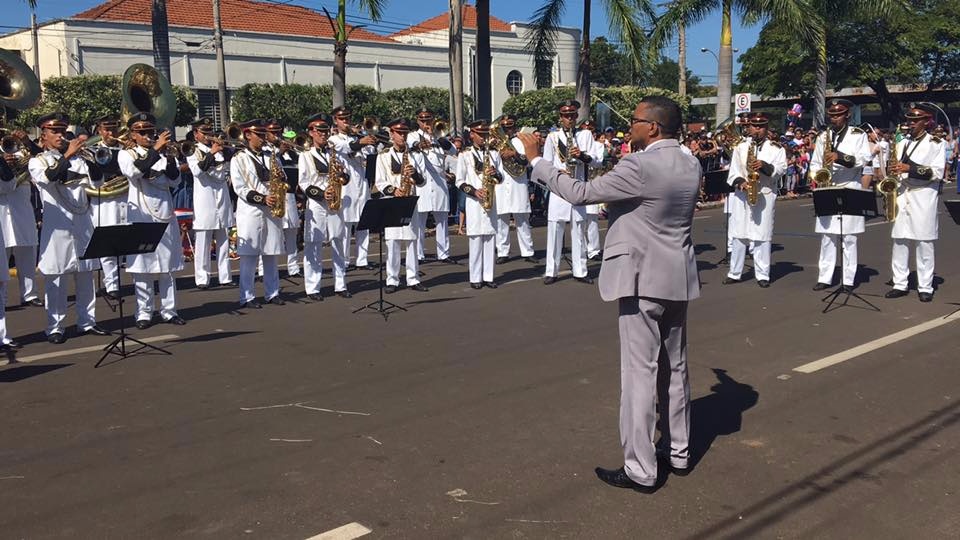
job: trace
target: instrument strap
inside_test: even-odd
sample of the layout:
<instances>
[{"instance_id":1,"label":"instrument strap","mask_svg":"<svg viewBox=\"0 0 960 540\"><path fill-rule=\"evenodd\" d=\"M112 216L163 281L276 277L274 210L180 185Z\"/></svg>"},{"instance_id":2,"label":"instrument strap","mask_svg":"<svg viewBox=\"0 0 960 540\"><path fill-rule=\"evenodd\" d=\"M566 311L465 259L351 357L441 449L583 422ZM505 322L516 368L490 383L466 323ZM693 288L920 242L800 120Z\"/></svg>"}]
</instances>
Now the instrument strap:
<instances>
[{"instance_id":1,"label":"instrument strap","mask_svg":"<svg viewBox=\"0 0 960 540\"><path fill-rule=\"evenodd\" d=\"M920 144L928 134L925 131L922 136L918 139L916 141L912 149L910 147L910 142L912 141L907 141L906 145L905 145L903 154L901 156L901 163L908 164L912 162L911 158L912 154L916 151Z\"/></svg>"}]
</instances>

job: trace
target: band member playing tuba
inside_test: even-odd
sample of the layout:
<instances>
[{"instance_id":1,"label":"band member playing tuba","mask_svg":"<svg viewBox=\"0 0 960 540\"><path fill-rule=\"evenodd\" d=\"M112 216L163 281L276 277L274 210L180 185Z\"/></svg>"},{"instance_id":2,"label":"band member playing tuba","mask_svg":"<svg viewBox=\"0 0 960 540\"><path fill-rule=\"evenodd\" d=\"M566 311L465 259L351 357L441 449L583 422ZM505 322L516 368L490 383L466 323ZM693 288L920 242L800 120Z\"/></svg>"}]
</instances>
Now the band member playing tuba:
<instances>
[{"instance_id":1,"label":"band member playing tuba","mask_svg":"<svg viewBox=\"0 0 960 540\"><path fill-rule=\"evenodd\" d=\"M426 227L428 215L432 214L436 224L435 237L438 262L453 263L449 256L448 214L450 205L448 184L444 170L444 163L447 158L455 153L452 145L447 138L434 132L435 117L433 112L423 106L418 112L416 118L419 128L407 135L407 145L423 154L426 183L416 191L419 197L417 208L417 215L419 219L415 226L418 242L417 252L420 260L425 259L425 249Z\"/></svg>"},{"instance_id":2,"label":"band member playing tuba","mask_svg":"<svg viewBox=\"0 0 960 540\"><path fill-rule=\"evenodd\" d=\"M335 145L339 152L346 155L345 165L350 177L350 182L344 185L342 193L342 214L345 228L343 254L345 262L349 265L351 257L351 239L355 234L357 247L356 267L371 270L377 268L368 261L369 231L356 229L364 206L371 196L371 184L367 181L368 170L372 175L375 169L378 139L372 132L354 133L350 125L352 111L344 106L339 106L331 112L337 133L329 135L328 140ZM377 127L371 124L370 128Z\"/></svg>"},{"instance_id":3,"label":"band member playing tuba","mask_svg":"<svg viewBox=\"0 0 960 540\"><path fill-rule=\"evenodd\" d=\"M177 325L187 324L176 312L176 286L174 274L183 268L183 252L171 192L181 182L179 164L171 154L172 132L166 129L157 135L156 120L152 113L140 112L131 116L126 123L134 147L119 154L118 160L120 168L129 181L127 218L129 222L154 223L168 223L161 241L154 252L128 256L127 271L133 275L137 302L136 326L140 329L148 328L152 323L154 307L154 282L158 283L161 302L160 316L165 322Z\"/></svg>"},{"instance_id":4,"label":"band member playing tuba","mask_svg":"<svg viewBox=\"0 0 960 540\"><path fill-rule=\"evenodd\" d=\"M498 222L496 229L497 265L507 262L510 250L510 217L514 219L520 252L525 261L534 264L540 263L534 256L533 242L529 220L531 208L526 158L523 154L522 144L516 136L517 130L516 117L512 115L503 115L500 120L500 126L509 143L499 152L502 161L511 160L517 165L513 172L505 166L503 182L497 185L495 199Z\"/></svg>"},{"instance_id":5,"label":"band member playing tuba","mask_svg":"<svg viewBox=\"0 0 960 540\"><path fill-rule=\"evenodd\" d=\"M223 141L213 137L213 121L205 116L192 124L195 149L186 159L194 178L193 183L195 250L194 263L195 283L198 289L207 289L209 285L210 251L211 241L216 242L216 255L219 286L229 286L233 285L230 267L228 234L235 221L229 190L229 162L233 149L224 148Z\"/></svg>"},{"instance_id":6,"label":"band member playing tuba","mask_svg":"<svg viewBox=\"0 0 960 540\"><path fill-rule=\"evenodd\" d=\"M497 231L496 186L502 182L505 176L499 153L490 147L489 137L490 133L489 123L485 120L477 120L467 125L473 149L460 155L456 176L456 186L466 194L466 229L469 245L469 269L471 288L480 289L485 285L490 288L497 288L494 278L494 266L495 236Z\"/></svg>"}]
</instances>

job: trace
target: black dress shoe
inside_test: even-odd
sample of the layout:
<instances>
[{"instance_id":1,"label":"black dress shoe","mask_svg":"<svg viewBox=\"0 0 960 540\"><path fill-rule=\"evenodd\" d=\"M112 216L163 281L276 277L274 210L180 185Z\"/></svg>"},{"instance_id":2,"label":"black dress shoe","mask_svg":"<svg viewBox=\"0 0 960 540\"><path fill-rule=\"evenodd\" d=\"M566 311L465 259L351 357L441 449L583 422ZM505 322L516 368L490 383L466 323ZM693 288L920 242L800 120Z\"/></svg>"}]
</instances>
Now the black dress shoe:
<instances>
[{"instance_id":1,"label":"black dress shoe","mask_svg":"<svg viewBox=\"0 0 960 540\"><path fill-rule=\"evenodd\" d=\"M240 309L261 309L262 305L254 299L250 301L241 303L240 305Z\"/></svg>"},{"instance_id":2,"label":"black dress shoe","mask_svg":"<svg viewBox=\"0 0 960 540\"><path fill-rule=\"evenodd\" d=\"M0 350L7 350L5 351L17 350L21 348L21 345L17 342L13 340L10 340L5 343L0 344Z\"/></svg>"},{"instance_id":3,"label":"black dress shoe","mask_svg":"<svg viewBox=\"0 0 960 540\"><path fill-rule=\"evenodd\" d=\"M884 296L889 299L898 298L903 297L908 295L908 291L904 290L894 289L889 290Z\"/></svg>"},{"instance_id":4,"label":"black dress shoe","mask_svg":"<svg viewBox=\"0 0 960 540\"><path fill-rule=\"evenodd\" d=\"M657 486L647 486L634 481L626 475L623 467L615 470L609 470L598 467L594 469L597 477L608 485L619 488L632 489L640 493L651 494L658 490Z\"/></svg>"},{"instance_id":5,"label":"black dress shoe","mask_svg":"<svg viewBox=\"0 0 960 540\"><path fill-rule=\"evenodd\" d=\"M830 285L826 283L821 282L817 282L813 287L812 290L817 291L821 291L826 289L830 287Z\"/></svg>"},{"instance_id":6,"label":"black dress shoe","mask_svg":"<svg viewBox=\"0 0 960 540\"><path fill-rule=\"evenodd\" d=\"M489 288L494 289L498 288L498 286L495 282L491 281L487 282L485 282L482 284Z\"/></svg>"},{"instance_id":7,"label":"black dress shoe","mask_svg":"<svg viewBox=\"0 0 960 540\"><path fill-rule=\"evenodd\" d=\"M26 306L38 307L42 307L44 306L44 302L38 298L33 298L33 299L23 302L23 305Z\"/></svg>"},{"instance_id":8,"label":"black dress shoe","mask_svg":"<svg viewBox=\"0 0 960 540\"><path fill-rule=\"evenodd\" d=\"M556 282L557 278L553 276L547 276L543 278L543 283L546 285L550 285Z\"/></svg>"},{"instance_id":9,"label":"black dress shoe","mask_svg":"<svg viewBox=\"0 0 960 540\"><path fill-rule=\"evenodd\" d=\"M285 305L285 302L279 295L272 298L265 303L275 305L281 306Z\"/></svg>"},{"instance_id":10,"label":"black dress shoe","mask_svg":"<svg viewBox=\"0 0 960 540\"><path fill-rule=\"evenodd\" d=\"M384 292L387 294L392 294L396 292L398 288L396 285L388 285L384 288Z\"/></svg>"},{"instance_id":11,"label":"black dress shoe","mask_svg":"<svg viewBox=\"0 0 960 540\"><path fill-rule=\"evenodd\" d=\"M732 278L730 277L725 277L721 283L725 285L732 284L736 284L741 282L741 280Z\"/></svg>"},{"instance_id":12,"label":"black dress shoe","mask_svg":"<svg viewBox=\"0 0 960 540\"><path fill-rule=\"evenodd\" d=\"M319 293L313 293L307 295L307 298L312 301L323 301L324 297Z\"/></svg>"},{"instance_id":13,"label":"black dress shoe","mask_svg":"<svg viewBox=\"0 0 960 540\"><path fill-rule=\"evenodd\" d=\"M767 288L770 286L770 282L767 280L758 280L758 286L762 288Z\"/></svg>"},{"instance_id":14,"label":"black dress shoe","mask_svg":"<svg viewBox=\"0 0 960 540\"><path fill-rule=\"evenodd\" d=\"M933 300L933 293L921 292L917 295L920 301L925 303L930 302Z\"/></svg>"},{"instance_id":15,"label":"black dress shoe","mask_svg":"<svg viewBox=\"0 0 960 540\"><path fill-rule=\"evenodd\" d=\"M379 267L377 265L373 263L366 264L363 268L367 270L375 270Z\"/></svg>"},{"instance_id":16,"label":"black dress shoe","mask_svg":"<svg viewBox=\"0 0 960 540\"><path fill-rule=\"evenodd\" d=\"M98 325L94 325L81 331L81 335L85 335L92 334L100 336L105 336L110 335L110 333Z\"/></svg>"},{"instance_id":17,"label":"black dress shoe","mask_svg":"<svg viewBox=\"0 0 960 540\"><path fill-rule=\"evenodd\" d=\"M589 284L593 284L594 280L592 278L588 277L574 277L574 280L582 283Z\"/></svg>"},{"instance_id":18,"label":"black dress shoe","mask_svg":"<svg viewBox=\"0 0 960 540\"><path fill-rule=\"evenodd\" d=\"M352 293L348 290L343 290L341 291L335 291L335 294L343 298L347 298L348 299L353 297Z\"/></svg>"},{"instance_id":19,"label":"black dress shoe","mask_svg":"<svg viewBox=\"0 0 960 540\"><path fill-rule=\"evenodd\" d=\"M136 328L142 330L149 328L151 325L151 321L149 320L137 320L135 324Z\"/></svg>"},{"instance_id":20,"label":"black dress shoe","mask_svg":"<svg viewBox=\"0 0 960 540\"><path fill-rule=\"evenodd\" d=\"M60 344L65 343L66 339L63 333L59 332L54 332L48 335L48 342L52 344Z\"/></svg>"},{"instance_id":21,"label":"black dress shoe","mask_svg":"<svg viewBox=\"0 0 960 540\"><path fill-rule=\"evenodd\" d=\"M471 288L475 289L476 290L482 289L483 285L482 283L470 283Z\"/></svg>"},{"instance_id":22,"label":"black dress shoe","mask_svg":"<svg viewBox=\"0 0 960 540\"><path fill-rule=\"evenodd\" d=\"M599 253L592 256L588 257L588 260L591 261L601 261L602 259L602 254Z\"/></svg>"},{"instance_id":23,"label":"black dress shoe","mask_svg":"<svg viewBox=\"0 0 960 540\"><path fill-rule=\"evenodd\" d=\"M207 284L203 284L205 285L197 285L196 289L197 288L199 290L207 290L211 287Z\"/></svg>"},{"instance_id":24,"label":"black dress shoe","mask_svg":"<svg viewBox=\"0 0 960 540\"><path fill-rule=\"evenodd\" d=\"M186 325L186 321L178 315L175 316L165 320L166 323L180 326L185 325Z\"/></svg>"},{"instance_id":25,"label":"black dress shoe","mask_svg":"<svg viewBox=\"0 0 960 540\"><path fill-rule=\"evenodd\" d=\"M224 283L220 283L219 286L225 288L229 288L238 287L237 283L236 283L232 281L229 281Z\"/></svg>"},{"instance_id":26,"label":"black dress shoe","mask_svg":"<svg viewBox=\"0 0 960 540\"><path fill-rule=\"evenodd\" d=\"M419 283L416 284L410 287L411 290L413 290L421 292L425 292L429 291L429 289L423 285Z\"/></svg>"},{"instance_id":27,"label":"black dress shoe","mask_svg":"<svg viewBox=\"0 0 960 540\"><path fill-rule=\"evenodd\" d=\"M508 262L508 257L503 256L501 257L497 257L495 262L497 263L495 264L504 264Z\"/></svg>"},{"instance_id":28,"label":"black dress shoe","mask_svg":"<svg viewBox=\"0 0 960 540\"><path fill-rule=\"evenodd\" d=\"M459 263L453 259L449 257L443 259L439 259L438 262L446 264L457 265L459 265Z\"/></svg>"},{"instance_id":29,"label":"black dress shoe","mask_svg":"<svg viewBox=\"0 0 960 540\"><path fill-rule=\"evenodd\" d=\"M538 264L540 263L539 259L536 258L532 256L528 256L530 257L525 257L524 256L523 261L533 264Z\"/></svg>"}]
</instances>

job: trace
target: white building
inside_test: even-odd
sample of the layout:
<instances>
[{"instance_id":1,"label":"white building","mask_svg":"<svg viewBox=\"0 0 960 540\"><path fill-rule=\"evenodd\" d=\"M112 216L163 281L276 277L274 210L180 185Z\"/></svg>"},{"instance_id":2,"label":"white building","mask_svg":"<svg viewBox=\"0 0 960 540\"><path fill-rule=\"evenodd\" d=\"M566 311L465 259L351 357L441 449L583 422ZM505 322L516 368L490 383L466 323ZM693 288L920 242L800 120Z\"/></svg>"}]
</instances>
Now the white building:
<instances>
[{"instance_id":1,"label":"white building","mask_svg":"<svg viewBox=\"0 0 960 540\"><path fill-rule=\"evenodd\" d=\"M325 14L298 6L246 0L221 0L221 15L228 91L249 83L276 83L331 84L334 57L332 31ZM65 19L48 22L39 27L39 72L41 78L87 74L122 74L131 63L153 63L151 24L151 0L112 0ZM365 84L381 90L418 86L449 88L447 12L386 37L360 28L351 33L347 55L347 84ZM198 92L201 114L218 118L212 8L208 0L167 0L172 84L188 86ZM533 57L523 50L528 27L522 23L508 23L490 16L493 108L495 116L509 95L533 88ZM553 84L575 81L580 31L565 28L557 35L557 54L553 70ZM463 10L464 74L465 93L473 95L476 33L476 9L468 5ZM1 36L0 47L19 52L29 65L33 62L31 31L25 30Z\"/></svg>"}]
</instances>

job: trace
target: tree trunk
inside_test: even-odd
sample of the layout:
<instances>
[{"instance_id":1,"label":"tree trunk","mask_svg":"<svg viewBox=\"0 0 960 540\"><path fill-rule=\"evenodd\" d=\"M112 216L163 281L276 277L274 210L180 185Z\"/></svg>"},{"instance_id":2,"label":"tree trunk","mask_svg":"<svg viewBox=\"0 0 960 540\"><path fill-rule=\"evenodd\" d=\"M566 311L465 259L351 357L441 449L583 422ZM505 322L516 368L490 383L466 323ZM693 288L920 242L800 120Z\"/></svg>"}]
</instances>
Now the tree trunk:
<instances>
[{"instance_id":1,"label":"tree trunk","mask_svg":"<svg viewBox=\"0 0 960 540\"><path fill-rule=\"evenodd\" d=\"M731 22L732 0L723 0L721 38L718 62L717 102L715 116L715 125L720 123L731 116L732 74L732 31Z\"/></svg>"},{"instance_id":2,"label":"tree trunk","mask_svg":"<svg viewBox=\"0 0 960 540\"><path fill-rule=\"evenodd\" d=\"M894 98L887 87L885 80L883 78L868 82L869 87L874 90L882 111L882 119L885 123L884 127L891 127L895 126L900 114L900 102Z\"/></svg>"},{"instance_id":3,"label":"tree trunk","mask_svg":"<svg viewBox=\"0 0 960 540\"><path fill-rule=\"evenodd\" d=\"M825 104L827 81L827 54L826 35L822 34L818 38L817 51L816 86L814 90L813 102L814 108L812 120L814 126L821 129L825 124Z\"/></svg>"},{"instance_id":4,"label":"tree trunk","mask_svg":"<svg viewBox=\"0 0 960 540\"><path fill-rule=\"evenodd\" d=\"M463 69L462 34L462 0L449 0L450 8L449 35L450 94L450 132L457 135L463 131L464 123Z\"/></svg>"},{"instance_id":5,"label":"tree trunk","mask_svg":"<svg viewBox=\"0 0 960 540\"><path fill-rule=\"evenodd\" d=\"M345 74L346 64L347 42L345 19L345 9L346 0L339 0L337 17L334 30L335 35L334 52L335 53L333 71L332 94L332 104L334 108L345 105L346 95L346 87Z\"/></svg>"},{"instance_id":6,"label":"tree trunk","mask_svg":"<svg viewBox=\"0 0 960 540\"><path fill-rule=\"evenodd\" d=\"M584 0L583 18L583 22L576 87L576 98L581 104L578 114L578 123L583 121L589 118L591 109L590 100L590 60L589 56L590 48L590 32L591 4L590 0Z\"/></svg>"},{"instance_id":7,"label":"tree trunk","mask_svg":"<svg viewBox=\"0 0 960 540\"><path fill-rule=\"evenodd\" d=\"M477 93L475 106L476 110L474 117L482 119L491 120L492 108L491 66L492 62L490 47L489 12L489 0L477 0L476 4L477 18L477 65L476 69Z\"/></svg>"},{"instance_id":8,"label":"tree trunk","mask_svg":"<svg viewBox=\"0 0 960 540\"><path fill-rule=\"evenodd\" d=\"M153 56L154 66L169 82L170 78L169 37L168 24L166 4L166 0L153 0L152 5L152 22Z\"/></svg>"},{"instance_id":9,"label":"tree trunk","mask_svg":"<svg viewBox=\"0 0 960 540\"><path fill-rule=\"evenodd\" d=\"M685 21L682 20L678 30L678 92L680 96L686 96L687 90L686 65L686 46L685 25Z\"/></svg>"}]
</instances>

